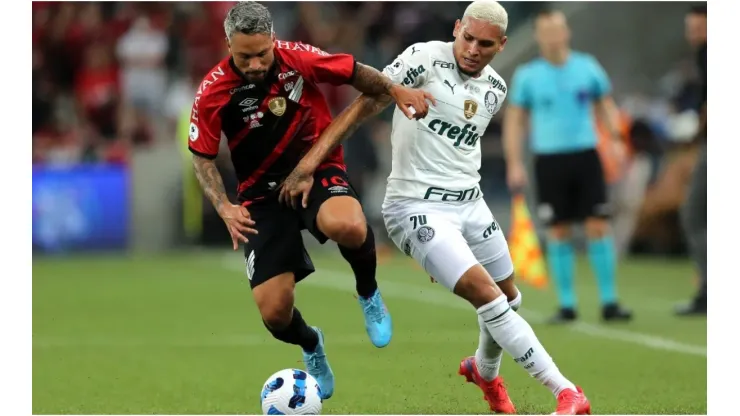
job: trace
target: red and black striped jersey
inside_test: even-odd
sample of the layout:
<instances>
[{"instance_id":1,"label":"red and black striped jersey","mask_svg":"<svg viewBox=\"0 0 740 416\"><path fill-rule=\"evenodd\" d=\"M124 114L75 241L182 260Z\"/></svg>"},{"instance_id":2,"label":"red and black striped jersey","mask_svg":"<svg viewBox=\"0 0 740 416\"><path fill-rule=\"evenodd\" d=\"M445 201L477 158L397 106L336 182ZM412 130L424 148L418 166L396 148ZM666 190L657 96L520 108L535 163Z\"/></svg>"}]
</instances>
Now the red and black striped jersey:
<instances>
[{"instance_id":1,"label":"red and black striped jersey","mask_svg":"<svg viewBox=\"0 0 740 416\"><path fill-rule=\"evenodd\" d=\"M316 85L322 83L337 85L352 83L357 61L349 54L330 54L308 44L276 40L275 45L275 62L263 85L250 83L234 65L231 57L225 58L206 75L198 88L192 109L188 143L190 151L202 157L216 158L222 138L227 141L235 171L239 182L238 199L243 205L271 196L332 121L331 113L325 98ZM337 146L324 162L345 169L342 146Z\"/></svg>"}]
</instances>

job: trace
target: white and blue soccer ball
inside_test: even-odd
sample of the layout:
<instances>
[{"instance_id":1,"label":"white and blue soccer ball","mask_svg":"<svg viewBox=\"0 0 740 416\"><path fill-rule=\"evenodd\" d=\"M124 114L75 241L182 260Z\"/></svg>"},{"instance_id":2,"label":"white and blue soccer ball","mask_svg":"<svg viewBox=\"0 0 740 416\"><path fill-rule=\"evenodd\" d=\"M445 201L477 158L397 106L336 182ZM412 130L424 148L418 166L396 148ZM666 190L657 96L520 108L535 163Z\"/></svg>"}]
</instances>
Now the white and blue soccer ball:
<instances>
[{"instance_id":1,"label":"white and blue soccer ball","mask_svg":"<svg viewBox=\"0 0 740 416\"><path fill-rule=\"evenodd\" d=\"M261 407L264 415L319 415L322 409L322 401L318 384L316 379L303 370L293 369L284 369L270 376L265 383L260 396Z\"/></svg>"}]
</instances>

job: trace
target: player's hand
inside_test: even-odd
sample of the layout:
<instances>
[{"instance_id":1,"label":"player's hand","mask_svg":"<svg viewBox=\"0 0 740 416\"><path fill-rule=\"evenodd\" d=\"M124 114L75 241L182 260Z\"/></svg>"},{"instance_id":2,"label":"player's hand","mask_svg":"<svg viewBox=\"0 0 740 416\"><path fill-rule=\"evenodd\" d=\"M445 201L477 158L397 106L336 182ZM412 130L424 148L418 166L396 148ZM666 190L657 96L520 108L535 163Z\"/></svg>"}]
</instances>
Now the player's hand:
<instances>
[{"instance_id":1,"label":"player's hand","mask_svg":"<svg viewBox=\"0 0 740 416\"><path fill-rule=\"evenodd\" d=\"M522 163L518 162L509 164L507 168L507 184L509 188L512 192L521 192L526 186L528 181L526 169Z\"/></svg>"},{"instance_id":2,"label":"player's hand","mask_svg":"<svg viewBox=\"0 0 740 416\"><path fill-rule=\"evenodd\" d=\"M248 243L249 240L247 239L246 234L258 234L258 231L252 227L255 223L251 218L251 216L247 208L240 205L226 204L220 208L219 214L224 221L231 236L234 251L238 250L239 242Z\"/></svg>"},{"instance_id":3,"label":"player's hand","mask_svg":"<svg viewBox=\"0 0 740 416\"><path fill-rule=\"evenodd\" d=\"M302 205L304 209L308 207L308 197L314 181L313 174L314 173L304 169L299 165L290 174L281 185L279 197L279 202L289 204L293 209L297 209L296 202L297 198L300 196Z\"/></svg>"},{"instance_id":4,"label":"player's hand","mask_svg":"<svg viewBox=\"0 0 740 416\"><path fill-rule=\"evenodd\" d=\"M391 97L395 100L398 107L404 113L408 119L422 119L427 115L429 107L427 100L436 106L436 100L430 93L422 90L409 88L398 85L394 85L390 92Z\"/></svg>"}]
</instances>

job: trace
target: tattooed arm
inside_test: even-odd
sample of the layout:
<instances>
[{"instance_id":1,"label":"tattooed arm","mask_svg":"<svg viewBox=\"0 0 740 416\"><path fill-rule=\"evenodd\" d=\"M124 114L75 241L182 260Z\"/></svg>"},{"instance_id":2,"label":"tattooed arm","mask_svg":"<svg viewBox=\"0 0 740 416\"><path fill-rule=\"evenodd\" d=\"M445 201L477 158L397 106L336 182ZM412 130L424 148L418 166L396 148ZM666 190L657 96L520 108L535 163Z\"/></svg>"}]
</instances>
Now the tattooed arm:
<instances>
[{"instance_id":1,"label":"tattooed arm","mask_svg":"<svg viewBox=\"0 0 740 416\"><path fill-rule=\"evenodd\" d=\"M193 155L193 163L196 176L204 192L207 196L220 216L224 221L231 236L234 250L237 250L240 242L245 243L249 243L246 234L256 234L257 230L252 228L255 224L247 208L240 205L231 204L226 193L220 173L218 171L215 161L195 155Z\"/></svg>"},{"instance_id":2,"label":"tattooed arm","mask_svg":"<svg viewBox=\"0 0 740 416\"><path fill-rule=\"evenodd\" d=\"M313 184L313 174L332 149L357 129L367 119L379 113L392 103L393 99L387 95L370 95L364 94L359 97L336 118L324 131L321 136L281 185L279 201L285 201L295 208L295 198L302 194L302 204L305 209L308 203L308 196Z\"/></svg>"},{"instance_id":3,"label":"tattooed arm","mask_svg":"<svg viewBox=\"0 0 740 416\"><path fill-rule=\"evenodd\" d=\"M365 94L377 95L382 94L390 94L395 85L392 80L376 69L358 62L357 61L354 77L352 80L352 86L359 91Z\"/></svg>"},{"instance_id":4,"label":"tattooed arm","mask_svg":"<svg viewBox=\"0 0 740 416\"><path fill-rule=\"evenodd\" d=\"M357 130L360 125L370 118L380 113L393 103L393 98L388 95L372 95L364 94L360 96L337 117L322 134L319 139L301 161L299 166L303 169L313 172L335 147Z\"/></svg>"},{"instance_id":5,"label":"tattooed arm","mask_svg":"<svg viewBox=\"0 0 740 416\"><path fill-rule=\"evenodd\" d=\"M359 97L334 120L304 157L299 166L315 170L333 148L350 135L363 123L368 119L380 113L392 103L396 101L403 112L410 118L413 114L408 112L403 104L410 104L414 109L417 117L425 115L428 110L426 100L435 103L434 97L426 91L407 88L393 82L390 78L373 68L358 62L352 85L363 94Z\"/></svg>"},{"instance_id":6,"label":"tattooed arm","mask_svg":"<svg viewBox=\"0 0 740 416\"><path fill-rule=\"evenodd\" d=\"M434 98L427 92L404 87L398 84L394 84L392 80L379 71L371 67L357 62L355 72L351 84L354 88L363 93L373 96L387 95L388 98L396 102L399 108L409 119L416 118L423 118L428 111L428 105L426 101L428 99L434 103Z\"/></svg>"},{"instance_id":7,"label":"tattooed arm","mask_svg":"<svg viewBox=\"0 0 740 416\"><path fill-rule=\"evenodd\" d=\"M193 155L193 161L194 171L204 193L211 202L218 213L221 214L223 206L230 204L223 183L221 176L217 168L215 160L208 159L197 155Z\"/></svg>"}]
</instances>

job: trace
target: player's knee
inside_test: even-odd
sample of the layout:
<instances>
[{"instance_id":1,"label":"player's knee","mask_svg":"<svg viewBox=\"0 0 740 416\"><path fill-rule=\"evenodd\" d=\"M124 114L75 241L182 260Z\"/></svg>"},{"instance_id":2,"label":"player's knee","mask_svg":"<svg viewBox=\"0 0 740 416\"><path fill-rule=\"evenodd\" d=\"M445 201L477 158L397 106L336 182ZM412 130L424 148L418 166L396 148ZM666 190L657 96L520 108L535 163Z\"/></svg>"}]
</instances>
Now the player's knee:
<instances>
[{"instance_id":1,"label":"player's knee","mask_svg":"<svg viewBox=\"0 0 740 416\"><path fill-rule=\"evenodd\" d=\"M362 246L367 236L367 227L366 220L359 202L354 198L347 196L340 196L331 198L322 204L320 208L316 219L318 228L326 237L347 248L358 248Z\"/></svg>"},{"instance_id":2,"label":"player's knee","mask_svg":"<svg viewBox=\"0 0 740 416\"><path fill-rule=\"evenodd\" d=\"M367 226L364 216L356 215L343 217L336 217L327 222L326 226L326 230L321 229L327 237L332 240L345 247L352 248L358 248L363 244L367 236Z\"/></svg>"},{"instance_id":3,"label":"player's knee","mask_svg":"<svg viewBox=\"0 0 740 416\"><path fill-rule=\"evenodd\" d=\"M599 239L604 237L609 234L610 230L609 224L606 219L598 218L590 218L586 220L585 227L585 232L588 238L593 239Z\"/></svg>"},{"instance_id":4,"label":"player's knee","mask_svg":"<svg viewBox=\"0 0 740 416\"><path fill-rule=\"evenodd\" d=\"M483 266L477 264L464 273L455 285L453 292L457 295L465 299L472 304L475 308L479 308L491 302L502 295L503 293L494 282Z\"/></svg>"},{"instance_id":5,"label":"player's knee","mask_svg":"<svg viewBox=\"0 0 740 416\"><path fill-rule=\"evenodd\" d=\"M570 226L566 224L557 224L549 227L549 237L554 240L561 241L566 240L570 238L571 234Z\"/></svg>"}]
</instances>

